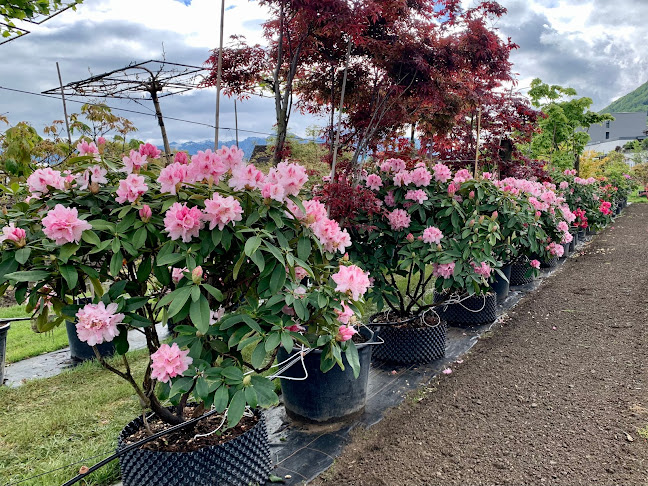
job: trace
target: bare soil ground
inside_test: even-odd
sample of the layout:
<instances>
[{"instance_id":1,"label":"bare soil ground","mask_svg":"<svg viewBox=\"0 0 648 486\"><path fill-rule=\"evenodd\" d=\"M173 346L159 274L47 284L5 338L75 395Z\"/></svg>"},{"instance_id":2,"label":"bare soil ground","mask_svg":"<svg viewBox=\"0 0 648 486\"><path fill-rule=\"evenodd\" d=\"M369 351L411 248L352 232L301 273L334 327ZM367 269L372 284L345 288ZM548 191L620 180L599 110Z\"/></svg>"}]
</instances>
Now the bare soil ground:
<instances>
[{"instance_id":1,"label":"bare soil ground","mask_svg":"<svg viewBox=\"0 0 648 486\"><path fill-rule=\"evenodd\" d=\"M463 361L452 366L453 372L421 389L371 429L358 432L331 469L313 483L320 485L396 486L423 485L648 485L648 441L636 432L648 424L648 205L636 204L628 207L612 226L597 236L581 256L572 257L537 291L526 297L488 339L483 339Z\"/></svg>"}]
</instances>

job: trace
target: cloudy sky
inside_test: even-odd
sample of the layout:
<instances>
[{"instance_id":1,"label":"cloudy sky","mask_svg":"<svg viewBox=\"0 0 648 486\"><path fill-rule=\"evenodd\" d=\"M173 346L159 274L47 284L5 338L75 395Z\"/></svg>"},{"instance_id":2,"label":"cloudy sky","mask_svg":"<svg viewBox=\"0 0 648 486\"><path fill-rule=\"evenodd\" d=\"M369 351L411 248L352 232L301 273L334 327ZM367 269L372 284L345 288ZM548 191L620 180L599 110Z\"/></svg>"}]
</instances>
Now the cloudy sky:
<instances>
[{"instance_id":1,"label":"cloudy sky","mask_svg":"<svg viewBox=\"0 0 648 486\"><path fill-rule=\"evenodd\" d=\"M64 84L149 59L160 59L164 51L168 61L200 66L218 43L219 0L85 0L76 11L67 11L40 26L29 26L31 34L0 46L0 114L7 116L12 124L25 119L40 131L46 123L63 117L60 100L45 98L3 89L8 88L34 92L40 92L58 86L55 62L60 63ZM503 35L510 37L521 47L511 55L522 92L536 76L548 83L574 87L581 95L594 99L593 109L597 110L648 80L648 58L644 45L648 32L648 0L499 0L509 13L495 24ZM213 137L215 90L196 90L187 94L167 97L161 101L170 141L205 140ZM262 42L260 26L267 13L252 0L226 0L225 35L242 34L251 42ZM274 121L273 100L266 98L254 98L238 104L239 129L241 138L271 132ZM134 122L139 129L138 138L160 143L159 130L151 113L152 103L142 100L141 104L109 101L109 105L145 113L116 112ZM291 119L291 130L302 137L307 127L325 122L311 117L294 115ZM221 127L234 127L233 100L225 98L221 103ZM221 140L234 139L233 130L221 131ZM81 104L70 102L67 111L78 111ZM198 123L192 124L169 118L188 120Z\"/></svg>"}]
</instances>

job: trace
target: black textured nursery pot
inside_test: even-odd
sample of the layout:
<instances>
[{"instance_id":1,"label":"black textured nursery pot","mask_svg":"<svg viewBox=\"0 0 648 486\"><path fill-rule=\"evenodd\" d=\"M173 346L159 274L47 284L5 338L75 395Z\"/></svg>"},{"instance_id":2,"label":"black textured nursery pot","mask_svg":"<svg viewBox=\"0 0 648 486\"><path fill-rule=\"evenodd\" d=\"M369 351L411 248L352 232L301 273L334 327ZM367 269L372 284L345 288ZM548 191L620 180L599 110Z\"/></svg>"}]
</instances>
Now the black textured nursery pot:
<instances>
[{"instance_id":1,"label":"black textured nursery pot","mask_svg":"<svg viewBox=\"0 0 648 486\"><path fill-rule=\"evenodd\" d=\"M559 257L555 256L551 258L546 258L540 259L540 264L541 268L552 268L557 266L559 259Z\"/></svg>"},{"instance_id":2,"label":"black textured nursery pot","mask_svg":"<svg viewBox=\"0 0 648 486\"><path fill-rule=\"evenodd\" d=\"M578 232L578 236L579 240L584 240L584 239L586 235L586 230L584 229L580 229Z\"/></svg>"},{"instance_id":3,"label":"black textured nursery pot","mask_svg":"<svg viewBox=\"0 0 648 486\"><path fill-rule=\"evenodd\" d=\"M460 297L461 302L447 305L441 304L437 307L437 311L440 317L447 322L448 325L462 327L487 324L494 322L497 318L497 296L493 291L486 294L474 295L467 297L464 296ZM434 298L435 302L442 302L445 298L443 294L436 293Z\"/></svg>"},{"instance_id":4,"label":"black textured nursery pot","mask_svg":"<svg viewBox=\"0 0 648 486\"><path fill-rule=\"evenodd\" d=\"M570 245L570 252L574 252L576 250L576 246L578 243L578 233L576 232L572 233L571 233L573 238L569 245Z\"/></svg>"},{"instance_id":5,"label":"black textured nursery pot","mask_svg":"<svg viewBox=\"0 0 648 486\"><path fill-rule=\"evenodd\" d=\"M528 263L524 262L517 263L513 263L511 266L511 272L510 285L512 286L523 285L531 282L535 279L532 274L530 276L526 277L527 272L530 267Z\"/></svg>"},{"instance_id":6,"label":"black textured nursery pot","mask_svg":"<svg viewBox=\"0 0 648 486\"><path fill-rule=\"evenodd\" d=\"M143 449L134 449L121 455L119 459L123 485L128 486L247 486L251 484L265 484L272 466L269 443L264 416L258 412L259 420L254 426L241 435L223 444L210 446L191 452L168 452ZM128 424L121 432L118 442L118 447L123 447L125 439L141 428L143 424L141 416Z\"/></svg>"},{"instance_id":7,"label":"black textured nursery pot","mask_svg":"<svg viewBox=\"0 0 648 486\"><path fill-rule=\"evenodd\" d=\"M280 379L284 405L288 416L299 421L314 423L324 423L342 421L362 413L365 409L368 378L373 346L376 342L374 332L362 326L359 331L368 341L356 345L358 351L360 366L360 373L357 380L344 352L343 355L344 371L337 365L324 374L320 369L321 350L315 348L303 357L303 366L299 360L282 374L290 378L298 378L300 380ZM281 362L296 354L296 350L289 354L282 346L278 353L277 360Z\"/></svg>"},{"instance_id":8,"label":"black textured nursery pot","mask_svg":"<svg viewBox=\"0 0 648 486\"><path fill-rule=\"evenodd\" d=\"M378 338L385 341L373 351L373 358L390 363L405 365L428 363L445 356L447 328L446 323L430 312L424 315L418 315L404 321L392 322L380 320L380 324L373 326L373 322L377 316L372 316L370 323Z\"/></svg>"},{"instance_id":9,"label":"black textured nursery pot","mask_svg":"<svg viewBox=\"0 0 648 486\"><path fill-rule=\"evenodd\" d=\"M509 293L511 274L511 264L507 264L500 269L506 278L502 277L499 273L495 272L494 273L495 276L490 288L496 293L497 297L497 303L501 303L505 300Z\"/></svg>"},{"instance_id":10,"label":"black textured nursery pot","mask_svg":"<svg viewBox=\"0 0 648 486\"><path fill-rule=\"evenodd\" d=\"M565 243L563 244L562 245L564 250L563 255L560 259L565 259L569 256L571 245L571 243Z\"/></svg>"},{"instance_id":11,"label":"black textured nursery pot","mask_svg":"<svg viewBox=\"0 0 648 486\"><path fill-rule=\"evenodd\" d=\"M8 323L0 326L0 387L4 381L4 375L6 356L6 343L8 331L10 328L10 324Z\"/></svg>"}]
</instances>

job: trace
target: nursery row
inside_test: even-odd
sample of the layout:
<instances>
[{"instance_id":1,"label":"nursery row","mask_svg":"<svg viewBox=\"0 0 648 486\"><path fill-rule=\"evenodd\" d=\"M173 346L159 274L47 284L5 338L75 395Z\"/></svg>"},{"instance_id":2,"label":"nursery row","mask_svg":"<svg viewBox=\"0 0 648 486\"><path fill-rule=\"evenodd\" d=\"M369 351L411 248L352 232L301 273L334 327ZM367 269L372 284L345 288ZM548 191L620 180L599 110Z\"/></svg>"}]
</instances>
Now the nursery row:
<instances>
[{"instance_id":1,"label":"nursery row","mask_svg":"<svg viewBox=\"0 0 648 486\"><path fill-rule=\"evenodd\" d=\"M42 167L30 175L25 186L11 186L13 205L4 213L0 289L14 288L17 301L26 303L39 333L74 320L77 340L89 346L105 368L130 383L144 410L155 412L128 425L120 437L120 447L138 444L120 456L124 484L203 484L173 473L189 459L198 461L195 467L181 467L192 477L196 474L242 484L266 479L270 465L262 415L256 409L279 403L271 379L281 375L285 407L292 417L317 421L335 420L358 412L365 405L360 376L366 380L376 333L384 343L375 349L376 357L398 363L429 362L445 353L445 326L493 322L498 295L502 298L508 285L532 279L540 266L553 266L586 229L595 231L609 223L632 189L632 180L606 181L579 178L569 169L549 182L497 177L489 172L474 174L415 157L383 158L361 169L347 166L306 195L307 171L297 163L282 162L265 173L242 160L243 153L235 147L199 153L191 158L180 152L169 165L154 146L147 143L118 162L104 159L101 138L98 144L81 142L67 172ZM127 358L129 330L144 334L150 358L142 382L135 380ZM154 325L160 321L174 330L172 343L162 343ZM101 352L124 357L120 368L105 361ZM368 306L377 307L368 327L359 325ZM180 429L170 440L155 437L172 425ZM190 420L209 413L201 428ZM303 382L303 371L322 382ZM160 452L179 452L172 461ZM323 391L328 383L337 391L328 395Z\"/></svg>"}]
</instances>

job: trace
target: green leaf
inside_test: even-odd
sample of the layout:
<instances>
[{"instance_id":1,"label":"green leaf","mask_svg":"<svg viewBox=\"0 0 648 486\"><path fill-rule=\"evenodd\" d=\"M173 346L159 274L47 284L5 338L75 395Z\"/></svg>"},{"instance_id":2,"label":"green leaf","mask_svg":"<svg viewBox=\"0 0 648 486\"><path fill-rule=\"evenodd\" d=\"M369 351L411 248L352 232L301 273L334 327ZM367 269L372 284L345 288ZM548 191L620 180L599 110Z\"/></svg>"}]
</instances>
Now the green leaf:
<instances>
[{"instance_id":1,"label":"green leaf","mask_svg":"<svg viewBox=\"0 0 648 486\"><path fill-rule=\"evenodd\" d=\"M209 330L210 312L209 304L206 297L204 295L200 295L199 301L192 301L190 307L190 317L192 322L201 333L205 334Z\"/></svg>"},{"instance_id":2,"label":"green leaf","mask_svg":"<svg viewBox=\"0 0 648 486\"><path fill-rule=\"evenodd\" d=\"M254 387L257 395L258 405L264 407L269 407L278 404L279 400L274 390L274 385L268 378L258 375L251 375L251 383Z\"/></svg>"},{"instance_id":3,"label":"green leaf","mask_svg":"<svg viewBox=\"0 0 648 486\"><path fill-rule=\"evenodd\" d=\"M31 249L29 248L24 248L17 250L15 253L15 259L19 264L23 264L28 260L31 253Z\"/></svg>"},{"instance_id":4,"label":"green leaf","mask_svg":"<svg viewBox=\"0 0 648 486\"><path fill-rule=\"evenodd\" d=\"M168 308L168 318L171 318L180 312L184 307L186 303L190 296L192 286L187 286L175 290L174 293L177 292L170 304Z\"/></svg>"},{"instance_id":5,"label":"green leaf","mask_svg":"<svg viewBox=\"0 0 648 486\"><path fill-rule=\"evenodd\" d=\"M85 230L82 234L82 240L92 245L97 246L101 244L101 241L97 234L90 230Z\"/></svg>"},{"instance_id":6,"label":"green leaf","mask_svg":"<svg viewBox=\"0 0 648 486\"><path fill-rule=\"evenodd\" d=\"M285 260L281 251L275 246L265 241L264 245L264 249L270 252L281 264L281 265L285 267Z\"/></svg>"},{"instance_id":7,"label":"green leaf","mask_svg":"<svg viewBox=\"0 0 648 486\"><path fill-rule=\"evenodd\" d=\"M286 277L286 272L284 266L276 266L273 271L271 277L270 284L269 288L272 295L278 294L278 291L282 289L285 283Z\"/></svg>"},{"instance_id":8,"label":"green leaf","mask_svg":"<svg viewBox=\"0 0 648 486\"><path fill-rule=\"evenodd\" d=\"M104 291L100 281L99 282L98 278L90 277L90 281L92 285L97 296L102 297L104 293Z\"/></svg>"},{"instance_id":9,"label":"green leaf","mask_svg":"<svg viewBox=\"0 0 648 486\"><path fill-rule=\"evenodd\" d=\"M144 257L139 266L136 273L137 280L140 282L144 282L150 277L151 273L152 266L152 262L151 258L147 256L148 257Z\"/></svg>"},{"instance_id":10,"label":"green leaf","mask_svg":"<svg viewBox=\"0 0 648 486\"><path fill-rule=\"evenodd\" d=\"M346 356L347 360L353 371L354 376L357 380L360 372L360 365L358 353L355 343L351 340L347 341Z\"/></svg>"},{"instance_id":11,"label":"green leaf","mask_svg":"<svg viewBox=\"0 0 648 486\"><path fill-rule=\"evenodd\" d=\"M267 354L265 349L265 345L263 341L260 341L257 345L252 353L251 358L251 364L255 369L259 369L263 364L266 358Z\"/></svg>"},{"instance_id":12,"label":"green leaf","mask_svg":"<svg viewBox=\"0 0 648 486\"><path fill-rule=\"evenodd\" d=\"M259 324L247 314L232 314L221 320L220 330L225 330L230 328L239 323L243 322L247 324L250 328L262 334L263 334L263 330Z\"/></svg>"},{"instance_id":13,"label":"green leaf","mask_svg":"<svg viewBox=\"0 0 648 486\"><path fill-rule=\"evenodd\" d=\"M62 246L58 257L63 263L67 263L70 256L74 255L80 247L80 245L72 243L67 243Z\"/></svg>"},{"instance_id":14,"label":"green leaf","mask_svg":"<svg viewBox=\"0 0 648 486\"><path fill-rule=\"evenodd\" d=\"M233 366L229 366L224 368L221 373L223 377L225 377L228 383L236 385L242 383L244 376L242 371L240 368Z\"/></svg>"},{"instance_id":15,"label":"green leaf","mask_svg":"<svg viewBox=\"0 0 648 486\"><path fill-rule=\"evenodd\" d=\"M110 274L115 277L118 276L121 270L123 262L123 254L119 251L113 255L110 262Z\"/></svg>"},{"instance_id":16,"label":"green leaf","mask_svg":"<svg viewBox=\"0 0 648 486\"><path fill-rule=\"evenodd\" d=\"M91 221L88 221L95 230L103 231L107 231L113 234L116 232L116 225L113 223L103 220L95 220Z\"/></svg>"},{"instance_id":17,"label":"green leaf","mask_svg":"<svg viewBox=\"0 0 648 486\"><path fill-rule=\"evenodd\" d=\"M253 386L249 386L249 387L244 388L246 401L251 408L256 408L258 404L258 401L256 392Z\"/></svg>"},{"instance_id":18,"label":"green leaf","mask_svg":"<svg viewBox=\"0 0 648 486\"><path fill-rule=\"evenodd\" d=\"M141 248L146 242L148 233L147 232L146 227L142 227L137 230L133 236L132 241L132 245L137 249Z\"/></svg>"},{"instance_id":19,"label":"green leaf","mask_svg":"<svg viewBox=\"0 0 648 486\"><path fill-rule=\"evenodd\" d=\"M235 265L233 269L233 279L236 280L239 272L242 265L245 261L246 259L246 255L242 253L239 259Z\"/></svg>"},{"instance_id":20,"label":"green leaf","mask_svg":"<svg viewBox=\"0 0 648 486\"><path fill-rule=\"evenodd\" d=\"M116 232L122 234L128 232L129 229L131 229L137 217L137 211L130 211L116 226Z\"/></svg>"},{"instance_id":21,"label":"green leaf","mask_svg":"<svg viewBox=\"0 0 648 486\"><path fill-rule=\"evenodd\" d=\"M223 385L218 388L214 394L214 406L217 411L221 413L227 408L229 397L228 387Z\"/></svg>"},{"instance_id":22,"label":"green leaf","mask_svg":"<svg viewBox=\"0 0 648 486\"><path fill-rule=\"evenodd\" d=\"M282 332L280 333L281 343L282 345L286 351L286 352L291 353L294 345L294 343L289 333L287 332Z\"/></svg>"},{"instance_id":23,"label":"green leaf","mask_svg":"<svg viewBox=\"0 0 648 486\"><path fill-rule=\"evenodd\" d=\"M32 271L21 271L9 273L5 275L5 278L19 282L34 282L46 279L50 276L49 272L42 270L34 270Z\"/></svg>"},{"instance_id":24,"label":"green leaf","mask_svg":"<svg viewBox=\"0 0 648 486\"><path fill-rule=\"evenodd\" d=\"M172 254L165 255L156 259L156 265L159 266L167 265L172 265L186 258L186 255L180 254L170 253Z\"/></svg>"},{"instance_id":25,"label":"green leaf","mask_svg":"<svg viewBox=\"0 0 648 486\"><path fill-rule=\"evenodd\" d=\"M298 257L302 260L307 260L310 255L311 251L311 242L309 238L305 237L301 237L298 241L297 253Z\"/></svg>"},{"instance_id":26,"label":"green leaf","mask_svg":"<svg viewBox=\"0 0 648 486\"><path fill-rule=\"evenodd\" d=\"M257 251L262 242L262 238L257 235L256 235L247 240L244 247L244 251L245 255L250 256Z\"/></svg>"},{"instance_id":27,"label":"green leaf","mask_svg":"<svg viewBox=\"0 0 648 486\"><path fill-rule=\"evenodd\" d=\"M75 267L71 265L61 265L59 269L68 286L69 290L75 288L78 282L78 274Z\"/></svg>"},{"instance_id":28,"label":"green leaf","mask_svg":"<svg viewBox=\"0 0 648 486\"><path fill-rule=\"evenodd\" d=\"M252 261L256 264L260 272L262 272L265 268L265 260L262 253L263 252L257 251L250 256L250 257Z\"/></svg>"},{"instance_id":29,"label":"green leaf","mask_svg":"<svg viewBox=\"0 0 648 486\"><path fill-rule=\"evenodd\" d=\"M238 390L234 395L229 405L227 417L228 417L228 425L230 428L236 425L241 419L245 411L246 399L244 390Z\"/></svg>"},{"instance_id":30,"label":"green leaf","mask_svg":"<svg viewBox=\"0 0 648 486\"><path fill-rule=\"evenodd\" d=\"M195 390L197 395L198 395L198 399L202 400L206 399L209 393L209 387L204 377L197 378Z\"/></svg>"},{"instance_id":31,"label":"green leaf","mask_svg":"<svg viewBox=\"0 0 648 486\"><path fill-rule=\"evenodd\" d=\"M266 352L270 352L274 350L280 343L280 333L278 332L271 332L267 337L265 343L265 348Z\"/></svg>"},{"instance_id":32,"label":"green leaf","mask_svg":"<svg viewBox=\"0 0 648 486\"><path fill-rule=\"evenodd\" d=\"M207 284L202 284L202 287L210 293L217 301L221 302L224 298L222 292L211 285Z\"/></svg>"}]
</instances>

